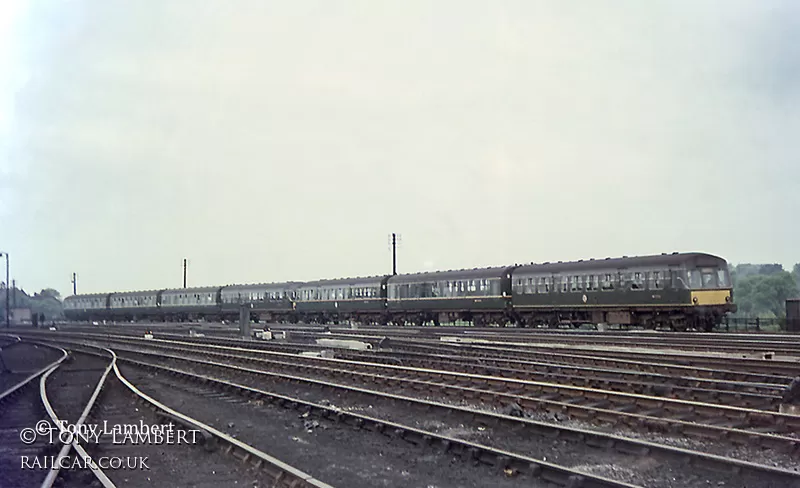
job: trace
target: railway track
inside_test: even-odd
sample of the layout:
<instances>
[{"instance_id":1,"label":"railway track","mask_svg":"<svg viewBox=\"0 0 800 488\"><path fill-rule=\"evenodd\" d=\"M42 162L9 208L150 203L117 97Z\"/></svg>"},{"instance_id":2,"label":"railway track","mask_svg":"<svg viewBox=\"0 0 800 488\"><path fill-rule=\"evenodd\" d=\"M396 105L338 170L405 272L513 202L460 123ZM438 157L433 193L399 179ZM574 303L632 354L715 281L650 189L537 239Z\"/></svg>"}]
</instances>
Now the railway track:
<instances>
[{"instance_id":1,"label":"railway track","mask_svg":"<svg viewBox=\"0 0 800 488\"><path fill-rule=\"evenodd\" d=\"M488 359L479 360L450 356L398 353L387 351L351 351L343 350L336 353L337 358L358 362L367 362L430 369L438 369L487 376L493 376L527 381L569 384L589 388L667 397L707 403L717 403L765 410L778 411L780 396L789 379L783 384L707 379L690 376L691 371L684 371L685 376L674 376L663 374L597 367L579 367L532 361L495 361ZM293 354L305 349L301 346L280 347L281 352ZM257 345L250 342L247 347Z\"/></svg>"},{"instance_id":2,"label":"railway track","mask_svg":"<svg viewBox=\"0 0 800 488\"><path fill-rule=\"evenodd\" d=\"M180 374L178 370L121 356L121 361L140 369L191 379L197 385L186 390L217 401L222 400L231 403L230 410L237 404L229 396L234 393L251 402L280 403L291 408L288 418L284 412L281 421L271 421L272 414L262 411L259 416L265 423L281 425L299 417L306 420L313 413L316 420L302 421L307 434L312 434L321 422L332 422L348 432L348 450L356 450L362 445L379 447L370 453L360 453L353 459L357 464L347 464L348 477L359 476L365 466L398 465L389 456L390 451L423 448L424 456L413 456L414 461L408 464L409 468L414 469L426 463L437 467L440 459L459 472L438 468L439 473L420 480L424 484L438 486L455 486L465 473L477 468L483 472L479 486L517 486L520 482L527 486L542 487L555 485L586 488L599 487L633 488L634 485L568 469L558 465L454 438L427 432L404 425L316 405L298 398L279 395L232 382L203 376ZM152 390L170 397L176 396L175 383L171 380L162 385L149 385ZM343 486L372 486L384 476L378 475L376 480L349 483ZM315 446L312 452L317 456L325 456L325 447L318 451ZM367 436L374 440L363 442L352 439ZM467 464L453 466L450 457ZM344 466L326 466L325 469L341 470ZM401 477L414 477L410 471L404 471ZM378 462L370 462L370 457L383 458ZM492 466L497 469L485 471L484 465ZM139 378L152 378L153 375L140 374ZM257 425L248 425L247 430L258 429ZM334 427L323 427L323 430L334 430ZM359 427L355 433L351 427ZM307 440L297 439L301 444ZM187 401L198 401L193 397ZM228 422L229 428L235 423ZM337 441L338 450L342 447Z\"/></svg>"},{"instance_id":3,"label":"railway track","mask_svg":"<svg viewBox=\"0 0 800 488\"><path fill-rule=\"evenodd\" d=\"M629 407L633 404L640 406L652 415L659 412L649 411L654 409L680 414L686 421L701 422L705 419L728 419L733 427L745 427L757 429L772 428L774 432L800 431L800 418L763 410L672 399L667 397L659 397L553 383L523 380L511 377L490 376L481 374L470 374L454 371L411 367L361 361L307 357L298 357L294 354L220 346L205 346L207 353L228 358L233 351L240 356L256 357L266 365L271 359L274 366L286 368L327 368L332 364L340 365L343 370L390 376L414 378L429 381L482 386L500 392L517 392L521 394L534 394L554 400L574 403L573 398L587 398L594 407L609 406ZM110 339L116 343L145 345L183 353L190 353L197 343L158 340L144 341L140 339ZM758 397L764 402L771 402L775 395L740 394L730 396L744 404Z\"/></svg>"},{"instance_id":4,"label":"railway track","mask_svg":"<svg viewBox=\"0 0 800 488\"><path fill-rule=\"evenodd\" d=\"M108 350L90 355L70 354L61 348L62 357L37 370L22 382L0 394L2 446L3 452L0 486L67 486L85 486L96 483L106 488L131 482L141 485L160 479L165 483L178 473L194 486L246 485L259 478L276 487L330 488L328 485L256 449L148 398L142 394L119 373L114 354ZM136 426L148 425L146 432L153 432L159 422L168 421L183 426L188 430L176 429L176 433L189 431L200 434L209 449L218 444L225 446L223 452L240 454L253 468L243 471L220 453L210 454L184 443L153 443L149 433L145 443L140 431L128 438L123 434ZM134 407L128 399L131 392L158 412L148 415ZM102 424L96 437L71 436L70 432L87 432ZM205 454L202 463L195 462L198 453ZM34 386L38 377L38 393ZM186 450L195 452L186 457Z\"/></svg>"},{"instance_id":5,"label":"railway track","mask_svg":"<svg viewBox=\"0 0 800 488\"><path fill-rule=\"evenodd\" d=\"M545 346L537 346L506 344L495 344L460 342L449 342L429 340L414 340L391 338L392 348L422 352L429 352L437 349L439 353L466 353L473 356L498 358L531 360L544 355L559 355L563 357L575 356L605 359L625 360L661 364L667 364L715 370L728 371L734 374L758 374L778 382L800 375L800 361L721 356L717 357L694 353L664 351L660 352L638 349L622 348L610 349ZM373 337L367 340L377 344L383 338Z\"/></svg>"},{"instance_id":6,"label":"railway track","mask_svg":"<svg viewBox=\"0 0 800 488\"><path fill-rule=\"evenodd\" d=\"M411 341L392 339L385 343L383 339L371 341L378 346L385 344L380 353L367 351L349 352L363 356L362 360L369 360L377 354L384 355L384 349L402 358L431 357L444 357L477 363L493 362L509 369L514 369L521 365L545 362L555 367L562 365L634 371L670 376L717 380L723 382L741 382L755 385L762 384L767 388L783 388L791 382L792 377L773 373L755 373L727 367L707 367L677 364L661 361L649 361L580 354L576 352L537 352L533 354L523 354L498 348L470 348L452 344L437 342L422 344ZM322 351L331 348L314 343L256 342L239 338L205 337L200 338L179 334L156 332L157 338L205 344L213 344L237 347L242 346L269 351L293 353L312 350ZM102 339L127 338L135 339L142 338L141 334L122 333L68 332L70 336Z\"/></svg>"},{"instance_id":7,"label":"railway track","mask_svg":"<svg viewBox=\"0 0 800 488\"><path fill-rule=\"evenodd\" d=\"M689 386L679 390L696 397L709 395L724 396L740 406L731 406L619 391L520 379L513 377L463 373L458 371L401 366L374 362L298 357L293 354L232 348L221 346L206 346L217 348L205 354L223 356L234 350L239 356L256 357L265 364L271 364L273 368L298 368L313 372L315 366L327 374L335 374L336 369L328 366L337 360L348 372L370 374L396 381L412 378L446 387L451 384L476 387L484 391L519 396L518 401L533 402L545 409L563 408L562 404L570 404L576 409L587 407L582 416L597 415L597 410L607 410L650 417L676 419L684 422L724 427L757 434L768 432L784 434L800 431L800 418L775 412L777 395L723 391ZM157 347L183 354L193 352L188 348L197 343L156 340L145 342L150 347ZM106 338L116 343L142 344L141 339L125 338ZM677 388L665 388L654 383L647 383L650 389L660 388L659 393L671 395ZM617 388L641 387L642 383L634 384L616 381ZM612 383L609 378L595 378L598 385ZM751 407L754 405L771 408L771 411ZM487 372L486 368L477 367L483 373Z\"/></svg>"},{"instance_id":8,"label":"railway track","mask_svg":"<svg viewBox=\"0 0 800 488\"><path fill-rule=\"evenodd\" d=\"M206 367L223 368L228 368L232 370L242 371L239 366L234 366L220 362L210 362L206 361L202 363L195 359L186 358L187 355L192 355L190 351L183 350L184 356L166 354L162 352L151 352L131 350L121 349L117 346L116 350L121 353L128 355L133 354L138 354L143 355L148 362L142 364L152 364L153 360L162 361L191 361L196 365L202 364ZM244 361L251 361L258 365L262 365L260 361L249 357L238 358L226 352L223 359L240 359ZM256 374L277 376L285 375L285 373L265 372L261 370L256 372L252 371L249 372ZM470 393L471 389L450 387L459 394ZM291 376L292 380L309 382L320 381L307 378L302 378L295 376ZM745 467L739 466L735 468L741 471L748 471L754 468L750 466ZM387 387L386 378L381 378L377 383ZM594 439L595 442L600 442L600 445L609 445L609 439L607 438L601 442ZM404 391L409 389L407 384L403 387L399 384ZM642 444L635 448L627 447L630 449L642 449ZM338 388L348 388L348 385L339 385ZM718 435L727 429L721 429L717 431ZM645 450L650 451L654 448L646 446ZM472 413L471 415L490 415L485 413L477 414ZM789 478L792 483L796 482L796 478ZM777 484L773 486L791 486L784 484ZM682 453L683 458L687 458L687 453ZM698 452L693 455L703 457ZM486 393L478 391L479 396ZM619 440L611 443L615 443L619 444ZM373 391L371 394L380 394ZM203 376L208 376L207 371ZM705 460L706 464L711 461ZM745 486L756 486L751 484ZM394 386L392 383L387 386ZM586 436L585 433L580 435ZM259 379L263 382L263 378ZM141 358L138 359L141 363ZM714 462L719 461L715 459ZM416 386L422 386L418 384ZM796 474L792 476L798 476Z\"/></svg>"},{"instance_id":9,"label":"railway track","mask_svg":"<svg viewBox=\"0 0 800 488\"><path fill-rule=\"evenodd\" d=\"M3 351L5 365L11 365L19 371L28 370L25 374L2 386L0 390L0 475L0 487L39 486L44 479L44 475L34 470L21 469L22 460L53 454L53 446L40 437L23 437L22 431L35 426L40 422L46 420L47 416L36 388L37 379L67 358L66 349L24 343L17 347ZM44 353L34 354L33 349L46 348L50 350L50 354Z\"/></svg>"}]
</instances>

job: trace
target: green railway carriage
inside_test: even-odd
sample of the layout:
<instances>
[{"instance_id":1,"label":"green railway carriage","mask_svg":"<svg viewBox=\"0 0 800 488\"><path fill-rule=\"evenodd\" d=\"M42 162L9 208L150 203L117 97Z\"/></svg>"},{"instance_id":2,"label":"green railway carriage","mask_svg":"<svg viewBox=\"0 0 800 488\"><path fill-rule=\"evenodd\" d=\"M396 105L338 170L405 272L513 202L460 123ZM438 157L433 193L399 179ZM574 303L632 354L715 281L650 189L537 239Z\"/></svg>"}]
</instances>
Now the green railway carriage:
<instances>
[{"instance_id":1,"label":"green railway carriage","mask_svg":"<svg viewBox=\"0 0 800 488\"><path fill-rule=\"evenodd\" d=\"M388 282L387 306L389 315L387 320L396 324L412 323L419 325L431 322L435 325L458 320L472 321L475 325L504 322L510 317L511 275L512 267L505 266L477 269L421 273L392 276Z\"/></svg>"},{"instance_id":2,"label":"green railway carriage","mask_svg":"<svg viewBox=\"0 0 800 488\"><path fill-rule=\"evenodd\" d=\"M63 303L64 313L65 317L70 320L86 321L95 320L105 320L111 317L108 312L108 303L109 293L100 293L98 294L87 294L70 296L65 298Z\"/></svg>"},{"instance_id":3,"label":"green railway carriage","mask_svg":"<svg viewBox=\"0 0 800 488\"><path fill-rule=\"evenodd\" d=\"M295 306L295 299L300 283L294 282L235 285L224 286L220 293L220 305L223 316L227 319L238 320L241 305L245 304L250 306L251 319L257 322L263 320L268 322L289 321L296 321Z\"/></svg>"},{"instance_id":4,"label":"green railway carriage","mask_svg":"<svg viewBox=\"0 0 800 488\"><path fill-rule=\"evenodd\" d=\"M124 321L134 321L144 319L158 315L158 306L161 290L144 291L111 293L108 299L108 314L111 320Z\"/></svg>"},{"instance_id":5,"label":"green railway carriage","mask_svg":"<svg viewBox=\"0 0 800 488\"><path fill-rule=\"evenodd\" d=\"M337 323L350 320L365 323L378 323L384 321L386 310L386 283L389 276L376 276L372 277L364 277L324 280L303 283L298 288L295 301L297 317L304 322L324 323L329 322Z\"/></svg>"},{"instance_id":6,"label":"green railway carriage","mask_svg":"<svg viewBox=\"0 0 800 488\"><path fill-rule=\"evenodd\" d=\"M216 286L165 290L160 293L159 315L166 321L182 321L199 319L212 320L218 319L221 313L219 302L221 287Z\"/></svg>"},{"instance_id":7,"label":"green railway carriage","mask_svg":"<svg viewBox=\"0 0 800 488\"><path fill-rule=\"evenodd\" d=\"M516 322L525 325L544 324L554 326L559 324L606 323L652 327L667 326L680 330L692 327L709 330L720 322L725 313L735 311L730 280L726 261L718 257L700 253L674 253L651 256L523 265L514 269L512 281L512 301Z\"/></svg>"},{"instance_id":8,"label":"green railway carriage","mask_svg":"<svg viewBox=\"0 0 800 488\"><path fill-rule=\"evenodd\" d=\"M385 276L323 280L301 283L296 282L70 296L64 301L65 315L72 320L125 320L156 319L178 321L238 316L240 304L251 304L251 317L257 320L325 323L347 321L366 323L416 324L469 321L476 325L494 324L547 325L613 324L710 330L721 321L725 314L736 310L726 260L715 256L701 253L674 253L649 256L507 266Z\"/></svg>"}]
</instances>

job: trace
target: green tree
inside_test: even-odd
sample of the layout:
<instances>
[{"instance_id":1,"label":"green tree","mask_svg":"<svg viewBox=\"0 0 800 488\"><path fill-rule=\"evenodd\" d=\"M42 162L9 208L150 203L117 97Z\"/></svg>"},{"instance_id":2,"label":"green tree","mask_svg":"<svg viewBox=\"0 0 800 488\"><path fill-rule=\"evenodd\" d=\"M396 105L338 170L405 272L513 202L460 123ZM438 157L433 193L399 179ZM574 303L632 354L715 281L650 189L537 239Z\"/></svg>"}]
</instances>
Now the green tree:
<instances>
[{"instance_id":1,"label":"green tree","mask_svg":"<svg viewBox=\"0 0 800 488\"><path fill-rule=\"evenodd\" d=\"M39 294L39 296L53 298L60 301L61 297L60 293L56 290L51 288L47 288L42 290Z\"/></svg>"},{"instance_id":2,"label":"green tree","mask_svg":"<svg viewBox=\"0 0 800 488\"><path fill-rule=\"evenodd\" d=\"M790 272L782 271L777 273L765 274L757 274L738 279L734 289L735 299L741 313L747 315L774 317L783 317L785 313L785 300L794 297L798 294L798 287L794 277Z\"/></svg>"}]
</instances>

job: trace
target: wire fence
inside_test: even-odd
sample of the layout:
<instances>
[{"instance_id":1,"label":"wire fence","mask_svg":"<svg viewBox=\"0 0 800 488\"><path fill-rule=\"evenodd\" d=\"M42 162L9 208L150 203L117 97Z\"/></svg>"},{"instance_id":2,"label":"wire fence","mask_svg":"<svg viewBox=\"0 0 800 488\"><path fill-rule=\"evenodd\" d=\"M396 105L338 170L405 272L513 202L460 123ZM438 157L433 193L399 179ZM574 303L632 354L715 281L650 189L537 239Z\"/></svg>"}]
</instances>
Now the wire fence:
<instances>
[{"instance_id":1,"label":"wire fence","mask_svg":"<svg viewBox=\"0 0 800 488\"><path fill-rule=\"evenodd\" d=\"M724 320L720 327L723 330L733 332L775 332L779 331L784 332L800 332L800 319L774 318L748 317L743 317L725 316Z\"/></svg>"}]
</instances>

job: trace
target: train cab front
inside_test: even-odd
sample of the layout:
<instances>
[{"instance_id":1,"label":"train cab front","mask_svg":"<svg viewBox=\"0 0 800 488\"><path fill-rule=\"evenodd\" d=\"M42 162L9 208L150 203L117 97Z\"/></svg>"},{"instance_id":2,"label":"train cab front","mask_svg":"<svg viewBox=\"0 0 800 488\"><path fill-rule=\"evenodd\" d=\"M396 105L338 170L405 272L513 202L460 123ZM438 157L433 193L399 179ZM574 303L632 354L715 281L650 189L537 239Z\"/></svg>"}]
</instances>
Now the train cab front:
<instances>
[{"instance_id":1,"label":"train cab front","mask_svg":"<svg viewBox=\"0 0 800 488\"><path fill-rule=\"evenodd\" d=\"M705 311L714 314L734 313L737 308L733 301L733 291L727 267L701 267L696 269L687 270L688 285L690 292L691 305L701 314Z\"/></svg>"}]
</instances>

